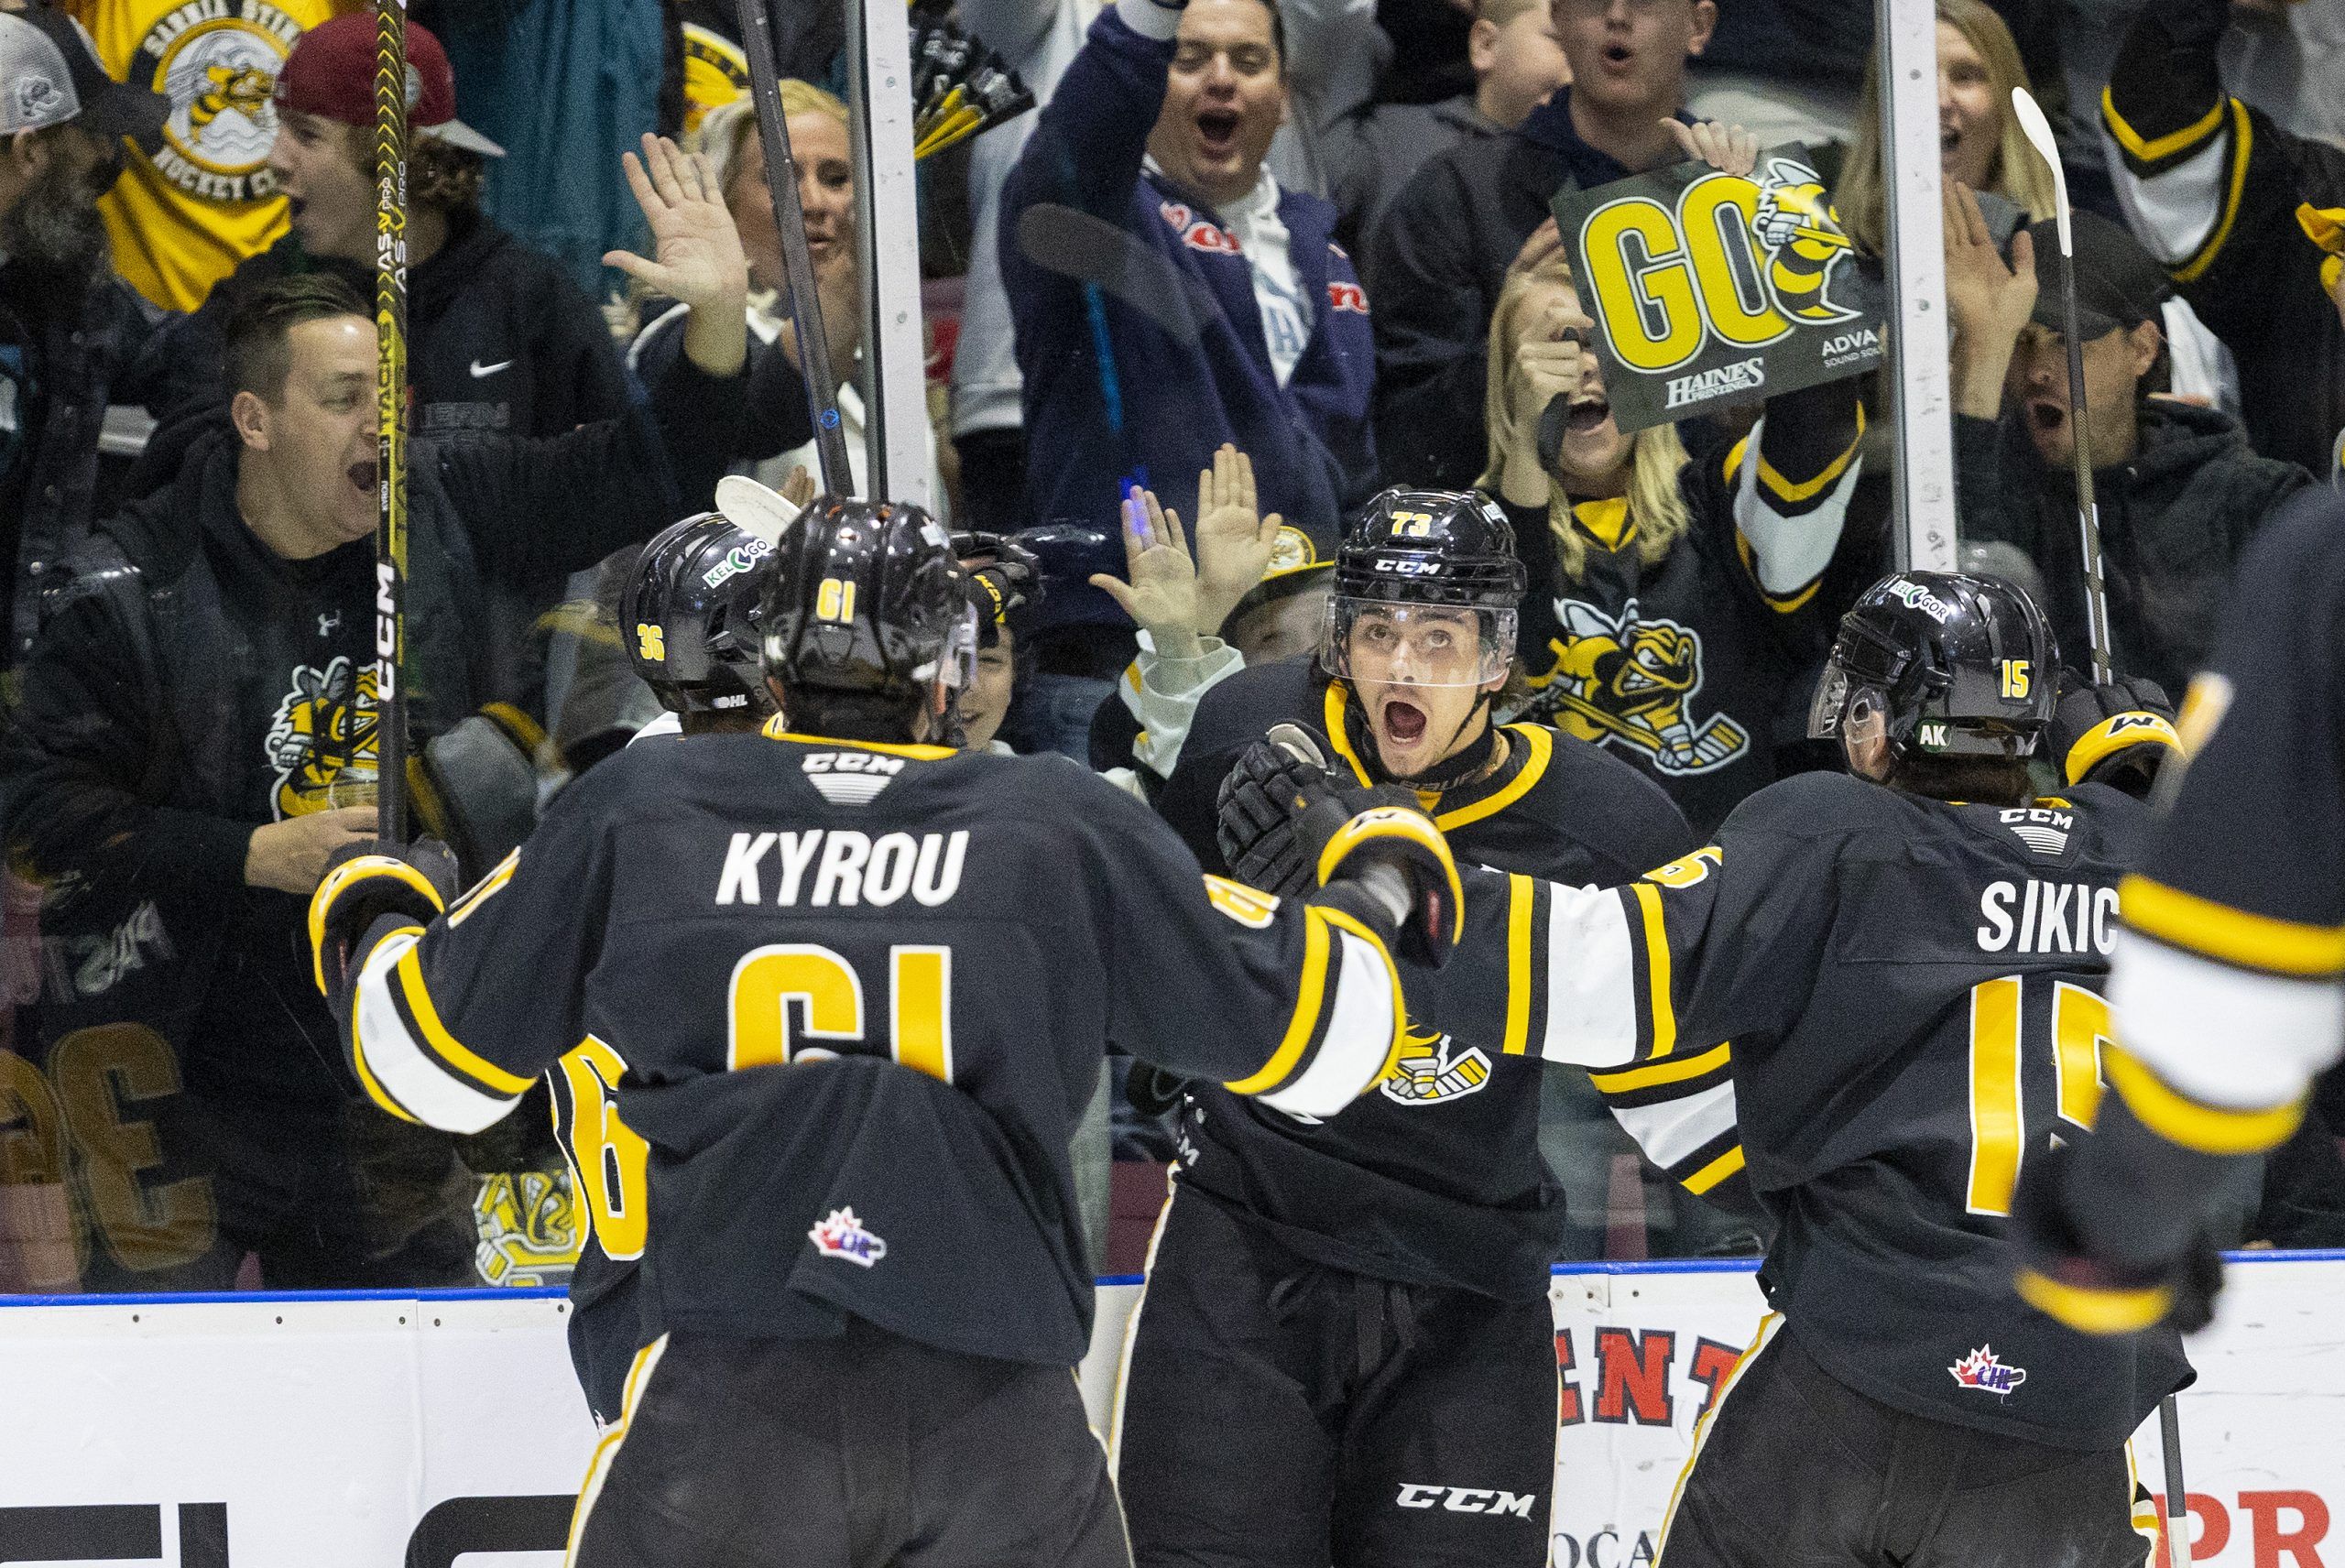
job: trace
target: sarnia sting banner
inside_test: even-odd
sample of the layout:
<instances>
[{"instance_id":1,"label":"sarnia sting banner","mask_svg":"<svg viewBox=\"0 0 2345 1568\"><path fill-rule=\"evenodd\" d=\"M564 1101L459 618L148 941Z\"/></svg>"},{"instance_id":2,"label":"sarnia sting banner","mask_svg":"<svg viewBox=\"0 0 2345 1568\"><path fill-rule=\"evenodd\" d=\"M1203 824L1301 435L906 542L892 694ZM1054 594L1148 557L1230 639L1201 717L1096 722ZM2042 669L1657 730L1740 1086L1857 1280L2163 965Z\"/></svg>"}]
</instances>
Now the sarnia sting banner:
<instances>
[{"instance_id":1,"label":"sarnia sting banner","mask_svg":"<svg viewBox=\"0 0 2345 1568\"><path fill-rule=\"evenodd\" d=\"M1596 320L1608 399L1619 429L1632 431L1858 375L1882 359L1881 285L1862 272L1806 148L1787 143L1763 151L1751 178L1734 177L1693 161L1589 190L1561 191L1551 203L1574 266L1584 310Z\"/></svg>"}]
</instances>

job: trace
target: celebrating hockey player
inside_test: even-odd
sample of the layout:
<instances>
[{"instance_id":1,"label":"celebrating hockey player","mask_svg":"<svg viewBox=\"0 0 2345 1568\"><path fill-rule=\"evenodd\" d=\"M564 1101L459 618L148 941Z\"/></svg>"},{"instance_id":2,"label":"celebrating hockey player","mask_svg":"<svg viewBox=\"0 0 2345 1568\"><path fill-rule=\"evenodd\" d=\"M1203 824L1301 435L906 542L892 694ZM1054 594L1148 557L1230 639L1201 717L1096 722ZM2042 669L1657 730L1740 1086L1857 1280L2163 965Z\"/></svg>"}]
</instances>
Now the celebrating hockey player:
<instances>
[{"instance_id":1,"label":"celebrating hockey player","mask_svg":"<svg viewBox=\"0 0 2345 1568\"><path fill-rule=\"evenodd\" d=\"M619 629L633 671L649 687L666 713L638 732L636 739L754 732L774 713L774 702L762 674L757 621L775 559L772 540L716 511L672 524L643 549L622 593ZM641 1331L638 1272L646 1236L646 1145L617 1116L614 1101L628 1047L590 1036L546 1072L557 1135L590 1228L570 1280L569 1345L574 1367L595 1421L606 1428L621 1415L627 1371L649 1335Z\"/></svg>"},{"instance_id":2,"label":"celebrating hockey player","mask_svg":"<svg viewBox=\"0 0 2345 1568\"><path fill-rule=\"evenodd\" d=\"M1558 1397L1547 1269L1564 1247L1565 1204L1538 1152L1539 1079L1522 1051L1527 1014L1472 1032L1412 1029L1394 1074L1336 1118L1296 1117L1210 1086L1194 1086L1180 1123L1182 1151L1129 1346L1113 1442L1137 1560L1143 1564L1543 1564ZM1208 865L1217 865L1216 798L1235 757L1275 723L1323 729L1355 786L1411 788L1463 855L1513 872L1570 883L1617 882L1695 847L1685 821L1658 787L1592 746L1534 724L1495 725L1489 704L1508 675L1524 578L1504 516L1470 494L1392 490L1369 504L1340 551L1319 655L1244 670L1205 694L1159 806ZM1598 1080L1650 1154L1696 1191L1718 1188L1740 1167L1725 1050ZM1478 1514L1412 1503L1431 1481L1486 1490L1497 1505ZM1284 887L1288 866L1232 863L1241 878Z\"/></svg>"},{"instance_id":3,"label":"celebrating hockey player","mask_svg":"<svg viewBox=\"0 0 2345 1568\"><path fill-rule=\"evenodd\" d=\"M2122 1334L2170 1317L2189 1328L2207 1319L2218 1261L2205 1235L2219 1209L2263 1154L2289 1139L2304 1115L2312 1078L2337 1059L2345 1039L2345 500L2333 491L2309 494L2261 535L2244 561L2211 670L2192 686L2180 727L2197 747L2141 872L2122 884L2112 995L2121 1044L2107 1051L2111 1095L2097 1138L2040 1164L2022 1187L2019 1215L2027 1259L2020 1293L2076 1329Z\"/></svg>"},{"instance_id":4,"label":"celebrating hockey player","mask_svg":"<svg viewBox=\"0 0 2345 1568\"><path fill-rule=\"evenodd\" d=\"M2125 1442L2151 1408L2190 1376L2174 1335L2079 1345L2012 1293L2003 1236L2021 1171L2093 1126L2110 1023L2101 995L2121 876L2147 833L2146 808L2115 789L2088 781L2037 800L2028 764L2053 740L2072 779L2132 749L2177 745L2163 714L2078 702L2056 721L2057 651L2044 615L2021 591L1998 579L1916 572L1884 579L1844 617L1812 711L1811 735L1839 740L1852 774L1805 773L1754 794L1727 819L1717 843L1615 889L1471 876L1468 930L1440 988L1449 1027L1499 1029L1525 995L1521 1046L1533 1060L1665 1063L1733 1045L1732 1073L1751 1181L1776 1224L1761 1281L1774 1310L1704 1417L1662 1534L1666 1568L1776 1568L1794 1541L1803 1562L1867 1564L2067 1563L2078 1568L2139 1568L2154 1519L2133 1482Z\"/></svg>"},{"instance_id":5,"label":"celebrating hockey player","mask_svg":"<svg viewBox=\"0 0 2345 1568\"><path fill-rule=\"evenodd\" d=\"M535 1075L587 1038L611 1042L621 1110L648 1158L641 1350L573 1523L573 1560L584 1567L837 1563L962 1564L1128 1563L1114 1493L1068 1371L1087 1345L1091 1295L1064 1150L1105 1040L1303 1116L1330 1116L1378 1078L1398 1045L1402 1002L1388 947L1434 963L1454 935L1457 878L1439 833L1416 811L1386 804L1347 824L1310 898L1282 904L1211 879L1137 801L1067 763L960 754L946 746L976 634L965 576L939 527L917 507L821 498L783 537L759 626L764 672L781 714L757 733L628 748L558 799L532 840L453 905L422 847L344 860L318 890L310 918L318 966L360 1083L390 1114L471 1131L503 1116Z\"/></svg>"}]
</instances>

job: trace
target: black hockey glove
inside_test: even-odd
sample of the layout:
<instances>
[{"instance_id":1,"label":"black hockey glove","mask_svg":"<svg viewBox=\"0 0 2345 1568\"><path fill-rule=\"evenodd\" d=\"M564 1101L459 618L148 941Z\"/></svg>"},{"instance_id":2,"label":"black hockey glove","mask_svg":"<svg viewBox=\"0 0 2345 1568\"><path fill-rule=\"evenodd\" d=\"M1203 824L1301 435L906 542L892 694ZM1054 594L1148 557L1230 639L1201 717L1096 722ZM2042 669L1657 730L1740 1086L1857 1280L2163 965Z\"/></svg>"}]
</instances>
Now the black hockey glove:
<instances>
[{"instance_id":1,"label":"black hockey glove","mask_svg":"<svg viewBox=\"0 0 2345 1568\"><path fill-rule=\"evenodd\" d=\"M2144 678L2116 676L2110 684L2096 686L2073 670L2063 670L2060 696L2050 730L2054 755L2066 784L2096 783L2113 787L2139 799L2146 799L2164 764L2182 755L2182 744L2174 725L2175 709L2160 685Z\"/></svg>"},{"instance_id":2,"label":"black hockey glove","mask_svg":"<svg viewBox=\"0 0 2345 1568\"><path fill-rule=\"evenodd\" d=\"M313 952L313 978L329 1000L338 996L374 943L369 938L377 922L390 917L404 924L428 925L455 898L460 887L455 858L445 844L429 838L403 844L369 840L337 852L311 900L308 930Z\"/></svg>"},{"instance_id":3,"label":"black hockey glove","mask_svg":"<svg viewBox=\"0 0 2345 1568\"><path fill-rule=\"evenodd\" d=\"M1411 792L1397 786L1362 786L1326 768L1319 739L1299 724L1280 724L1243 752L1221 786L1217 800L1216 839L1232 871L1250 886L1284 896L1351 884L1330 900L1385 933L1399 957L1435 968L1445 963L1464 920L1462 888L1445 842Z\"/></svg>"},{"instance_id":4,"label":"black hockey glove","mask_svg":"<svg viewBox=\"0 0 2345 1568\"><path fill-rule=\"evenodd\" d=\"M2079 1146L2060 1145L2041 1156L2031 1153L2013 1197L2007 1235L2016 1258L2016 1291L2032 1306L2078 1332L2103 1335L2138 1333L2167 1322L2187 1334L2207 1325L2222 1282L2221 1256L2203 1233L2178 1257L2154 1268L2131 1268L2092 1258L2062 1201L2066 1172Z\"/></svg>"},{"instance_id":5,"label":"black hockey glove","mask_svg":"<svg viewBox=\"0 0 2345 1568\"><path fill-rule=\"evenodd\" d=\"M987 631L982 639L989 646L995 639L992 633L1007 624L1011 613L1042 601L1042 588L1039 559L1012 536L978 532L955 532L952 537L953 547L970 576L972 603L976 606Z\"/></svg>"}]
</instances>

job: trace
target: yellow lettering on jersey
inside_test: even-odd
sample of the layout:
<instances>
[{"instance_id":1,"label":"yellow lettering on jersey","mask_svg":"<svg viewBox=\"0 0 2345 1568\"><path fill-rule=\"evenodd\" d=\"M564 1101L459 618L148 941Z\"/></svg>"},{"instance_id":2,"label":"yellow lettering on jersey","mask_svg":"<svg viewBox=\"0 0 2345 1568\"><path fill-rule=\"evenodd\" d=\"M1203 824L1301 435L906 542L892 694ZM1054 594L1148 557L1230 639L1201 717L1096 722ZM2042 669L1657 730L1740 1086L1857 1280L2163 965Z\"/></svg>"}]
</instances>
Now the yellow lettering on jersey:
<instances>
[{"instance_id":1,"label":"yellow lettering on jersey","mask_svg":"<svg viewBox=\"0 0 2345 1568\"><path fill-rule=\"evenodd\" d=\"M750 950L736 965L730 993L727 1066L732 1069L783 1064L809 1054L791 1031L791 1007L802 1009L802 1038L859 1043L864 1040L866 1013L861 976L843 955L816 944L777 944ZM950 1017L951 949L907 944L890 947L889 1054L896 1062L948 1083L954 1069Z\"/></svg>"},{"instance_id":2,"label":"yellow lettering on jersey","mask_svg":"<svg viewBox=\"0 0 2345 1568\"><path fill-rule=\"evenodd\" d=\"M2020 1067L2021 980L2015 976L1982 982L1972 989L1969 1039L1969 1117L1972 1138L1966 1205L1969 1214L2007 1215L2021 1163L2023 1122Z\"/></svg>"},{"instance_id":3,"label":"yellow lettering on jersey","mask_svg":"<svg viewBox=\"0 0 2345 1568\"><path fill-rule=\"evenodd\" d=\"M643 1256L648 1237L648 1142L621 1120L613 1097L627 1068L616 1050L591 1034L556 1064L569 1090L574 1116L567 1141L574 1180L587 1209L592 1230L606 1255L625 1261Z\"/></svg>"},{"instance_id":4,"label":"yellow lettering on jersey","mask_svg":"<svg viewBox=\"0 0 2345 1568\"><path fill-rule=\"evenodd\" d=\"M1690 855L1646 873L1643 879L1675 890L1692 887L1707 879L1714 868L1722 865L1722 850L1716 844L1701 848Z\"/></svg>"},{"instance_id":5,"label":"yellow lettering on jersey","mask_svg":"<svg viewBox=\"0 0 2345 1568\"><path fill-rule=\"evenodd\" d=\"M2103 1087L2101 1070L2102 1052L2115 1041L2110 1005L2099 994L2073 984L2055 981L2054 1032L2056 1061L2056 1111L2061 1118L2089 1131L2095 1124Z\"/></svg>"},{"instance_id":6,"label":"yellow lettering on jersey","mask_svg":"<svg viewBox=\"0 0 2345 1568\"><path fill-rule=\"evenodd\" d=\"M950 948L902 945L892 948L891 1050L897 1062L947 1083L953 1081L952 1044L948 1004L951 986L951 952Z\"/></svg>"},{"instance_id":7,"label":"yellow lettering on jersey","mask_svg":"<svg viewBox=\"0 0 2345 1568\"><path fill-rule=\"evenodd\" d=\"M803 1007L803 1034L810 1039L858 1041L864 1034L864 1000L860 976L842 956L826 948L811 944L773 944L752 949L736 963L731 980L727 1066L733 1070L788 1062L793 1057L790 1011L793 1002Z\"/></svg>"},{"instance_id":8,"label":"yellow lettering on jersey","mask_svg":"<svg viewBox=\"0 0 2345 1568\"><path fill-rule=\"evenodd\" d=\"M1251 929L1266 929L1272 921L1281 902L1280 898L1230 879L1207 873L1202 875L1206 896L1211 906L1221 914Z\"/></svg>"}]
</instances>

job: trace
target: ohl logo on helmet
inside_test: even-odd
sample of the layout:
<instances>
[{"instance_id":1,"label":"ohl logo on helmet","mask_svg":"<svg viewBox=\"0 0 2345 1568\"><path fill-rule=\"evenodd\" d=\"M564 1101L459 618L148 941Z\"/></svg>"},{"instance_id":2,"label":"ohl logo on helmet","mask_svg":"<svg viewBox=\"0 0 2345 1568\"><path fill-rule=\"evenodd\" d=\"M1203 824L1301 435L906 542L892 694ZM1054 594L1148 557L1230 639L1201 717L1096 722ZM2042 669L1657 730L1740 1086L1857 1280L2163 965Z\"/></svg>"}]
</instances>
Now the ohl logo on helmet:
<instances>
[{"instance_id":1,"label":"ohl logo on helmet","mask_svg":"<svg viewBox=\"0 0 2345 1568\"><path fill-rule=\"evenodd\" d=\"M268 0L192 0L168 12L143 38L126 75L170 99L162 142L153 158L157 169L171 185L189 195L216 202L239 202L274 196L277 183L265 164L278 126L271 95L283 63L305 28Z\"/></svg>"}]
</instances>

